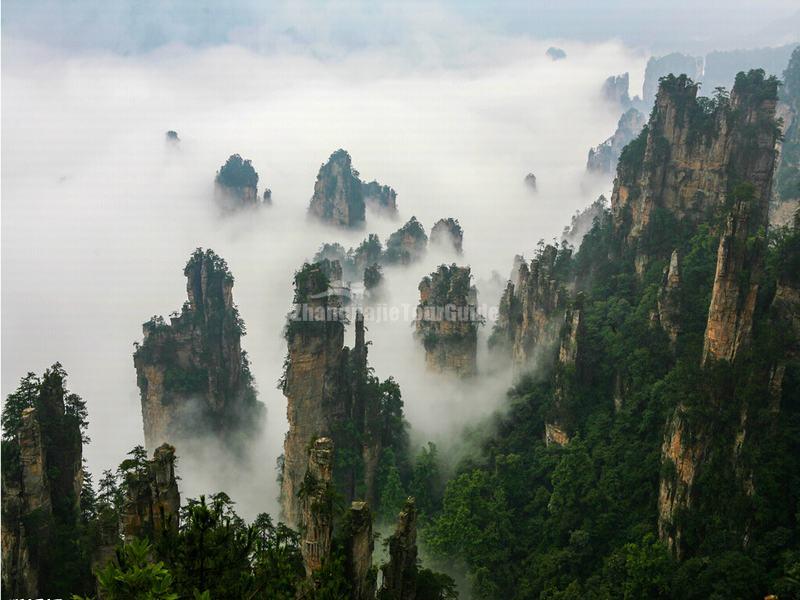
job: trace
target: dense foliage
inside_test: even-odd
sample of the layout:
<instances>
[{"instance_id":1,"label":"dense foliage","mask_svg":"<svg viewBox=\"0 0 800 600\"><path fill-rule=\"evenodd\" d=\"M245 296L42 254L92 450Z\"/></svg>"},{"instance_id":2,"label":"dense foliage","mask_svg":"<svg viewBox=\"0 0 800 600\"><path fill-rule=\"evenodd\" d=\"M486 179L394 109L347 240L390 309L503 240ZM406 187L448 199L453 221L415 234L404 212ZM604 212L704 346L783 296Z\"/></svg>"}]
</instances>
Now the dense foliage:
<instances>
[{"instance_id":1,"label":"dense foliage","mask_svg":"<svg viewBox=\"0 0 800 600\"><path fill-rule=\"evenodd\" d=\"M217 174L216 179L217 183L226 187L235 189L248 187L255 188L259 178L249 159L245 160L238 154L234 154L229 157L225 164L220 169Z\"/></svg>"},{"instance_id":2,"label":"dense foliage","mask_svg":"<svg viewBox=\"0 0 800 600\"><path fill-rule=\"evenodd\" d=\"M789 340L770 323L769 301L758 312L753 350L734 367L720 365L700 368L700 357L719 238L704 226L689 237L675 229L667 242L677 245L682 257L681 309L683 332L673 355L663 332L651 324L664 261L650 269L640 282L625 262L608 260L614 243L608 210L604 212L587 235L579 252L570 262L569 281L577 277L584 294L583 358L567 376L569 396L559 409L567 414L572 440L565 447L544 444L544 425L553 410L555 379L542 373L523 378L511 392L509 414L495 419L494 432L483 445L482 458L465 462L447 486L441 508L423 535L430 549L445 561L466 566L477 598L753 598L768 592L791 595L800 593L796 575L800 566L800 541L797 524L800 495L800 371L796 361L788 363L779 420L768 407L770 365L785 358ZM683 525L692 551L680 564L658 539L656 516L661 447L667 419L678 405L725 449L725 439L735 439L742 406L748 406L753 430L759 432L739 457L752 474L756 492L748 497L729 473L730 454L723 450L709 456L712 466L697 484L697 503ZM768 277L772 280L797 264L799 231L785 229L770 244Z\"/></svg>"}]
</instances>

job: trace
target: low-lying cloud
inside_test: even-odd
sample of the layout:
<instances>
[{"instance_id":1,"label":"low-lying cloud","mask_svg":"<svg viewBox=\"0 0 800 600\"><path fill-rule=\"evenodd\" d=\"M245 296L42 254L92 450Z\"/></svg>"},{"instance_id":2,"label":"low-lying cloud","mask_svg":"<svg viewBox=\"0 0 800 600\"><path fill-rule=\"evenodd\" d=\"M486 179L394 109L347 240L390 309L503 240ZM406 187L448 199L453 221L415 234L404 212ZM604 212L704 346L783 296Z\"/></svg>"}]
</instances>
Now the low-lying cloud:
<instances>
[{"instance_id":1,"label":"low-lying cloud","mask_svg":"<svg viewBox=\"0 0 800 600\"><path fill-rule=\"evenodd\" d=\"M619 115L598 101L598 91L606 75L642 68L643 58L615 43L567 46L568 60L553 62L543 54L550 41L494 40L491 53L472 52L459 67L399 64L389 55L356 53L334 63L286 53L264 56L232 45L199 50L172 47L132 58L97 53L66 57L45 47L5 39L3 72L2 243L2 393L5 398L23 374L61 360L70 375L70 388L88 401L92 443L84 450L93 473L116 466L129 449L143 440L140 404L132 358L133 342L141 339L141 324L151 316L178 310L186 298L182 268L195 247L210 247L227 260L236 280L233 294L249 332L243 340L268 417L267 431L252 474L235 478L226 489L247 516L276 508L275 464L286 429L286 400L276 387L286 350L282 330L292 301L292 273L326 241L355 246L371 231L385 237L414 214L429 229L441 217L458 218L464 229L464 254L457 262L470 265L479 287L479 303L496 303L501 282L507 278L514 253L532 253L539 239L557 236L572 214L595 199L580 190L587 149L612 133ZM370 361L379 377L393 376L400 382L415 440L452 441L463 425L481 418L500 406L509 376L500 372L468 387L424 372L423 353L409 322L369 323ZM307 222L306 211L319 165L340 146L348 150L363 179L391 185L398 191L399 222L369 216L366 231L344 232ZM213 175L232 152L251 159L260 176L259 189L272 188L273 206L254 214L222 218L213 204ZM432 252L412 267L385 269L388 302L417 305L419 280L450 257ZM182 492L191 496L225 487L210 469L197 473L183 460ZM481 332L481 371L490 372L484 344L491 322ZM538 193L532 194L522 182L530 170L537 176ZM182 140L176 149L165 143L164 133L174 128Z\"/></svg>"}]
</instances>

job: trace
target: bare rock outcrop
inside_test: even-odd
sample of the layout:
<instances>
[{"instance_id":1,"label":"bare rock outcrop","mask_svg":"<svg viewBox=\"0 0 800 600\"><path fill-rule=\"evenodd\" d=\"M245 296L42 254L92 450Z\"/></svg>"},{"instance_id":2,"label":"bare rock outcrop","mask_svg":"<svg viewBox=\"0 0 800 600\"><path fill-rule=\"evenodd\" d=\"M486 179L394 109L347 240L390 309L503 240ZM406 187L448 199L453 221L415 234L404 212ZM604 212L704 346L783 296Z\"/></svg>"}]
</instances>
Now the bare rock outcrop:
<instances>
[{"instance_id":1,"label":"bare rock outcrop","mask_svg":"<svg viewBox=\"0 0 800 600\"><path fill-rule=\"evenodd\" d=\"M332 154L326 163L321 166L317 178L309 207L309 214L321 221L330 224L345 227L361 227L365 221L365 204L362 186L358 172L353 169L350 155L347 151L340 149Z\"/></svg>"},{"instance_id":2,"label":"bare rock outcrop","mask_svg":"<svg viewBox=\"0 0 800 600\"><path fill-rule=\"evenodd\" d=\"M783 85L780 91L780 101L778 105L778 115L782 121L782 139L779 146L780 150L776 171L772 207L771 223L778 225L790 224L800 204L800 45L793 52L788 65L783 74Z\"/></svg>"},{"instance_id":3,"label":"bare rock outcrop","mask_svg":"<svg viewBox=\"0 0 800 600\"><path fill-rule=\"evenodd\" d=\"M459 255L463 253L463 230L457 219L449 218L445 219L443 218L436 222L431 230L430 239L431 246L436 246L454 252Z\"/></svg>"},{"instance_id":4,"label":"bare rock outcrop","mask_svg":"<svg viewBox=\"0 0 800 600\"><path fill-rule=\"evenodd\" d=\"M215 181L215 198L217 203L224 212L233 212L243 209L260 206L262 202L258 194L257 188L259 177L249 159L243 159L238 153L231 156L216 174Z\"/></svg>"},{"instance_id":5,"label":"bare rock outcrop","mask_svg":"<svg viewBox=\"0 0 800 600\"><path fill-rule=\"evenodd\" d=\"M376 580L375 573L372 567L372 556L374 549L374 540L372 524L372 516L367 503L362 501L356 501L351 504L346 518L345 547L345 569L346 575L351 585L351 597L355 600L374 600L376 591Z\"/></svg>"},{"instance_id":6,"label":"bare rock outcrop","mask_svg":"<svg viewBox=\"0 0 800 600\"><path fill-rule=\"evenodd\" d=\"M752 71L747 74L740 74L729 98L723 95L712 102L699 102L697 96L698 86L685 76L669 76L662 79L653 112L645 129L639 137L626 147L620 158L618 173L611 199L614 230L622 254L633 256L637 272L641 276L652 259L663 258L653 246L653 240L663 229L692 228L726 206L734 188L741 182L752 184L755 206L768 202L775 157L776 125L774 118L775 113L777 81L764 78L763 72Z\"/></svg>"},{"instance_id":7,"label":"bare rock outcrop","mask_svg":"<svg viewBox=\"0 0 800 600\"><path fill-rule=\"evenodd\" d=\"M589 173L610 174L615 172L619 158L624 147L636 138L640 133L646 122L645 116L635 108L629 108L619 119L616 130L613 135L597 146L589 150L586 169Z\"/></svg>"},{"instance_id":8,"label":"bare rock outcrop","mask_svg":"<svg viewBox=\"0 0 800 600\"><path fill-rule=\"evenodd\" d=\"M367 183L361 182L362 193L366 207L378 213L392 218L397 216L397 192L389 186L381 184L374 180Z\"/></svg>"},{"instance_id":9,"label":"bare rock outcrop","mask_svg":"<svg viewBox=\"0 0 800 600\"><path fill-rule=\"evenodd\" d=\"M653 174L662 169L662 183L678 177L673 187L660 185L657 195L648 196L649 191L639 187L642 198L628 197L643 210L615 211L615 227L629 237L659 211L668 213L676 225L693 224L703 212L719 214L723 219L701 363L708 370L734 362L750 341L765 252L765 235L778 129L774 118L777 95L777 80L764 77L763 70L739 74L729 101L722 97L705 117L707 130L697 132L697 112L693 126L689 114L695 109L696 86L677 77L662 83L647 138L648 153L653 131L663 131L668 144L659 156L651 157ZM738 399L735 389L726 390L719 386L707 394L704 401L713 412L725 404L738 411L738 425L724 433L735 441L728 449L712 443L721 436L716 421L692 419L693 411L680 403L668 422L664 438L658 502L658 534L679 558L683 555L684 514L692 507L696 492L695 484L706 465L707 456L714 452L727 453L745 495L752 494L752 481L739 460L741 447L748 436L748 406ZM678 257L674 254L658 301L659 319L667 332L677 334L669 323L675 320L675 303L668 298L680 284ZM637 262L648 261L641 244L636 249ZM693 205L686 204L690 192L697 197ZM701 156L696 154L698 146L707 153ZM647 206L652 198L660 202ZM680 164L683 170L672 172Z\"/></svg>"},{"instance_id":10,"label":"bare rock outcrop","mask_svg":"<svg viewBox=\"0 0 800 600\"><path fill-rule=\"evenodd\" d=\"M308 451L308 466L298 495L301 509L300 518L301 542L300 547L307 578L321 568L325 560L330 556L334 525L333 512L333 476L334 444L330 438L322 437L313 441Z\"/></svg>"},{"instance_id":11,"label":"bare rock outcrop","mask_svg":"<svg viewBox=\"0 0 800 600\"><path fill-rule=\"evenodd\" d=\"M2 597L34 597L56 595L64 590L53 590L51 582L60 568L49 548L72 529L76 536L80 494L83 480L82 461L82 437L79 421L69 408L70 396L65 388L65 372L58 363L44 373L31 405L21 411L19 426L9 439L3 441L2 505Z\"/></svg>"},{"instance_id":12,"label":"bare rock outcrop","mask_svg":"<svg viewBox=\"0 0 800 600\"><path fill-rule=\"evenodd\" d=\"M678 253L675 249L671 256L669 266L665 267L661 286L658 293L657 302L657 317L662 328L668 336L672 347L676 344L681 327L680 295L681 279Z\"/></svg>"},{"instance_id":13,"label":"bare rock outcrop","mask_svg":"<svg viewBox=\"0 0 800 600\"><path fill-rule=\"evenodd\" d=\"M389 552L389 562L382 567L383 581L379 598L389 600L412 600L416 599L417 561L416 527L417 513L414 498L408 498L399 516L395 531L388 540Z\"/></svg>"},{"instance_id":14,"label":"bare rock outcrop","mask_svg":"<svg viewBox=\"0 0 800 600\"><path fill-rule=\"evenodd\" d=\"M536 360L548 356L558 344L560 329L565 315L567 294L564 283L554 274L559 251L549 244L529 265L521 263L518 268L516 281L509 282L500 303L498 320L495 325L490 340L491 347L503 349L510 353L515 370L521 372L533 365Z\"/></svg>"},{"instance_id":15,"label":"bare rock outcrop","mask_svg":"<svg viewBox=\"0 0 800 600\"><path fill-rule=\"evenodd\" d=\"M187 281L188 300L179 314L173 313L168 324L160 317L155 317L143 325L144 341L135 348L134 359L141 399L146 449L152 450L164 442L175 443L208 435L230 442L231 451L238 452L242 437L254 436L260 429L263 418L264 407L257 399L246 355L241 348L241 337L245 330L232 297L234 280L224 260L210 250L197 249L190 258L184 270Z\"/></svg>"},{"instance_id":16,"label":"bare rock outcrop","mask_svg":"<svg viewBox=\"0 0 800 600\"><path fill-rule=\"evenodd\" d=\"M145 537L155 540L167 531L177 532L179 525L180 495L175 474L175 447L165 443L156 448L152 460L148 461L142 470L135 470L126 474L125 488L126 492L121 512L122 533L126 540Z\"/></svg>"},{"instance_id":17,"label":"bare rock outcrop","mask_svg":"<svg viewBox=\"0 0 800 600\"><path fill-rule=\"evenodd\" d=\"M569 423L570 411L567 403L571 395L571 385L577 375L577 370L580 360L579 352L581 348L580 338L583 334L583 296L580 292L566 310L560 336L554 380L554 400L553 407L545 421L545 441L547 445L555 444L562 446L569 442Z\"/></svg>"},{"instance_id":18,"label":"bare rock outcrop","mask_svg":"<svg viewBox=\"0 0 800 600\"><path fill-rule=\"evenodd\" d=\"M462 377L474 376L477 372L477 330L482 321L477 311L477 293L471 282L471 272L469 267L461 267L454 265L440 265L437 270L422 280L419 286L420 302L417 308L416 333L417 337L422 340L426 355L426 364L429 369L438 372L450 372Z\"/></svg>"},{"instance_id":19,"label":"bare rock outcrop","mask_svg":"<svg viewBox=\"0 0 800 600\"><path fill-rule=\"evenodd\" d=\"M533 194L537 193L538 189L537 183L537 179L534 173L530 172L524 177L524 184L527 190Z\"/></svg>"},{"instance_id":20,"label":"bare rock outcrop","mask_svg":"<svg viewBox=\"0 0 800 600\"><path fill-rule=\"evenodd\" d=\"M428 238L422 225L413 215L410 220L402 227L390 235L387 241L384 259L388 264L409 264L417 260L423 256L427 249Z\"/></svg>"},{"instance_id":21,"label":"bare rock outcrop","mask_svg":"<svg viewBox=\"0 0 800 600\"><path fill-rule=\"evenodd\" d=\"M604 82L601 91L603 99L610 104L619 106L623 108L629 108L631 101L629 94L629 73L627 72L622 74L609 76Z\"/></svg>"},{"instance_id":22,"label":"bare rock outcrop","mask_svg":"<svg viewBox=\"0 0 800 600\"><path fill-rule=\"evenodd\" d=\"M353 465L334 470L335 489L349 502L356 499L356 488L365 490L363 500L374 500L376 471L382 443L379 424L379 399L370 393L368 384L367 351L363 316L358 312L355 321L355 343L352 349L344 346L344 322L342 318L340 290L331 287L331 276L341 272L337 263L325 262L305 265L295 276L295 302L297 311L287 324L286 333L288 353L282 387L287 403L288 431L285 439L281 491L281 504L284 517L289 523L298 524L302 515L298 494L308 468L307 446L312 440L322 437L330 438L340 452L348 452L360 457L362 470Z\"/></svg>"}]
</instances>

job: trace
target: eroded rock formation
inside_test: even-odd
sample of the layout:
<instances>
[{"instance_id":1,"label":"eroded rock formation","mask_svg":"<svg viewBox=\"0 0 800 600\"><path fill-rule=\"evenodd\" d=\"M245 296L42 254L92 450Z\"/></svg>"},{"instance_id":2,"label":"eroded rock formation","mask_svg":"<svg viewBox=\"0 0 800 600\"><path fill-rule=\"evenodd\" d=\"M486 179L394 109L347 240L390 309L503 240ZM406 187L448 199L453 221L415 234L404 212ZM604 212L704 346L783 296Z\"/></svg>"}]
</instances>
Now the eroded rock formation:
<instances>
[{"instance_id":1,"label":"eroded rock formation","mask_svg":"<svg viewBox=\"0 0 800 600\"><path fill-rule=\"evenodd\" d=\"M322 437L313 441L308 451L308 466L300 489L298 493L301 511L300 516L301 543L300 547L307 578L322 567L323 563L330 555L333 536L333 476L334 444L330 438Z\"/></svg>"},{"instance_id":2,"label":"eroded rock formation","mask_svg":"<svg viewBox=\"0 0 800 600\"><path fill-rule=\"evenodd\" d=\"M232 298L233 278L224 260L210 250L197 249L192 255L184 270L187 281L188 300L179 314L172 314L169 325L160 317L155 317L143 325L144 339L133 355L141 397L145 444L151 451L164 442L176 443L212 435L230 444L231 451L238 452L245 438L256 435L262 425L264 408L257 399L246 355L240 348L244 327Z\"/></svg>"},{"instance_id":3,"label":"eroded rock formation","mask_svg":"<svg viewBox=\"0 0 800 600\"><path fill-rule=\"evenodd\" d=\"M392 188L386 185L383 185L374 180L368 183L362 182L362 193L366 206L372 210L390 217L397 217L397 192Z\"/></svg>"},{"instance_id":4,"label":"eroded rock formation","mask_svg":"<svg viewBox=\"0 0 800 600\"><path fill-rule=\"evenodd\" d=\"M570 428L569 420L571 413L567 404L571 396L571 384L577 376L577 369L579 361L580 339L583 334L583 295L579 293L567 309L564 317L564 321L561 331L554 382L554 405L545 422L545 441L547 445L554 444L563 446L569 442L570 437L568 432Z\"/></svg>"},{"instance_id":5,"label":"eroded rock formation","mask_svg":"<svg viewBox=\"0 0 800 600\"><path fill-rule=\"evenodd\" d=\"M680 295L681 281L678 251L674 250L671 256L669 266L665 267L661 286L658 293L657 302L657 315L659 323L668 336L671 344L674 349L681 327Z\"/></svg>"},{"instance_id":6,"label":"eroded rock formation","mask_svg":"<svg viewBox=\"0 0 800 600\"><path fill-rule=\"evenodd\" d=\"M596 147L589 150L586 170L591 173L607 174L614 173L623 148L637 137L645 124L646 119L642 113L634 108L630 108L620 117L614 134Z\"/></svg>"},{"instance_id":7,"label":"eroded rock formation","mask_svg":"<svg viewBox=\"0 0 800 600\"><path fill-rule=\"evenodd\" d=\"M416 334L422 341L426 354L426 366L433 371L454 373L462 377L474 376L477 372L477 330L482 321L477 312L477 292L471 284L471 272L469 267L461 267L454 265L441 265L432 275L424 277L419 286L420 302L417 309Z\"/></svg>"},{"instance_id":8,"label":"eroded rock formation","mask_svg":"<svg viewBox=\"0 0 800 600\"><path fill-rule=\"evenodd\" d=\"M331 272L335 276L339 264L322 262L304 266L295 276L295 303L298 308L297 318L290 319L286 330L288 353L282 387L287 403L289 430L285 438L281 496L283 515L290 524L300 523L301 508L298 495L308 467L307 447L312 440L322 437L331 438L338 451L352 453L360 458L360 464L334 469L334 483L338 492L349 502L356 498L357 489L364 489L362 499L373 501L375 492L375 476L382 443L379 426L379 399L374 396L367 367L367 352L363 316L358 312L355 321L355 343L352 349L344 346L344 323L338 310L341 306L339 291L331 288Z\"/></svg>"},{"instance_id":9,"label":"eroded rock formation","mask_svg":"<svg viewBox=\"0 0 800 600\"><path fill-rule=\"evenodd\" d=\"M388 541L390 560L382 567L383 577L383 583L379 597L383 599L400 600L414 600L416 596L417 566L416 526L417 514L414 498L409 498L401 511L395 531Z\"/></svg>"},{"instance_id":10,"label":"eroded rock formation","mask_svg":"<svg viewBox=\"0 0 800 600\"><path fill-rule=\"evenodd\" d=\"M623 254L633 254L637 272L641 276L652 258L665 258L657 246L658 234L665 229L694 228L702 221L710 220L711 215L724 208L737 184L747 182L753 186L756 206L768 201L775 156L776 125L774 119L776 102L774 93L762 93L765 87L775 87L777 82L764 79L763 72L752 72L739 76L729 99L723 96L716 101L699 103L697 97L698 86L685 76L663 78L654 110L644 131L622 154L611 200L614 228Z\"/></svg>"},{"instance_id":11,"label":"eroded rock formation","mask_svg":"<svg viewBox=\"0 0 800 600\"><path fill-rule=\"evenodd\" d=\"M246 208L251 208L260 205L261 201L258 195L257 188L259 177L252 165L250 160L243 159L239 154L233 154L217 173L215 180L215 198L222 211L231 212Z\"/></svg>"},{"instance_id":12,"label":"eroded rock formation","mask_svg":"<svg viewBox=\"0 0 800 600\"><path fill-rule=\"evenodd\" d=\"M729 105L724 100L707 116L709 129L699 144L706 147L708 155L692 159L703 162L702 169L696 171L687 165L680 173L681 188L664 196L674 201L660 207L667 210L678 223L694 223L702 211L721 213L723 219L701 363L709 375L734 362L750 342L763 264L770 192L778 130L774 119L778 82L764 77L763 71L738 75ZM678 405L668 423L662 449L662 471L659 484L658 523L660 535L678 557L683 556L684 514L692 507L697 479L715 452L727 457L744 495L753 495L752 477L740 460L741 448L753 433L748 431L749 406L726 379L704 396L705 409L719 412L724 407L738 412L736 426L699 418L683 403ZM664 94L674 82L666 82L659 94L650 128L658 130L659 122L667 123L666 130L673 131L667 157L694 152L689 141L683 143L690 150L685 153L678 142L691 132L679 134L681 117L688 126L684 112L692 107L677 105ZM659 318L668 333L678 335L670 324L679 308L669 299L670 289L681 286L677 257L674 253L659 299ZM688 192L701 193L698 206L690 207L682 203ZM677 80L680 92L694 99L695 88ZM729 447L721 447L713 442L727 436L736 441ZM647 194L636 202L647 202ZM647 210L639 214L648 218Z\"/></svg>"},{"instance_id":13,"label":"eroded rock formation","mask_svg":"<svg viewBox=\"0 0 800 600\"><path fill-rule=\"evenodd\" d=\"M167 530L177 532L179 525L180 496L174 469L175 461L175 448L166 443L156 448L152 460L148 461L143 469L132 471L126 474L125 488L126 492L121 512L122 533L126 540L145 537L155 540Z\"/></svg>"},{"instance_id":14,"label":"eroded rock formation","mask_svg":"<svg viewBox=\"0 0 800 600\"><path fill-rule=\"evenodd\" d=\"M629 94L629 74L626 72L622 74L609 76L605 81L602 87L601 93L604 100L610 104L617 105L623 108L628 108L631 102Z\"/></svg>"},{"instance_id":15,"label":"eroded rock formation","mask_svg":"<svg viewBox=\"0 0 800 600\"><path fill-rule=\"evenodd\" d=\"M332 154L327 162L320 167L309 208L309 214L326 223L346 227L358 227L363 225L365 221L365 205L362 185L357 172L353 169L350 155L347 151L340 149Z\"/></svg>"},{"instance_id":16,"label":"eroded rock formation","mask_svg":"<svg viewBox=\"0 0 800 600\"><path fill-rule=\"evenodd\" d=\"M64 536L77 535L77 523L82 476L82 448L80 424L68 408L69 397L64 386L65 373L58 364L43 375L32 406L22 410L18 428L11 439L3 441L2 504L2 597L34 597L56 595L64 591L53 589L53 580L62 568L53 547L64 543Z\"/></svg>"},{"instance_id":17,"label":"eroded rock formation","mask_svg":"<svg viewBox=\"0 0 800 600\"><path fill-rule=\"evenodd\" d=\"M446 219L441 219L435 223L431 231L430 238L430 245L435 245L450 251L454 251L457 254L463 254L463 230L457 219L448 218Z\"/></svg>"},{"instance_id":18,"label":"eroded rock formation","mask_svg":"<svg viewBox=\"0 0 800 600\"><path fill-rule=\"evenodd\" d=\"M780 91L780 101L778 107L778 115L782 121L782 140L780 146L780 154L775 177L771 223L778 225L790 224L800 204L800 45L794 51L787 67L783 74L783 85Z\"/></svg>"},{"instance_id":19,"label":"eroded rock formation","mask_svg":"<svg viewBox=\"0 0 800 600\"><path fill-rule=\"evenodd\" d=\"M386 250L384 256L384 260L388 263L408 264L417 260L425 254L427 247L428 239L422 224L413 216L403 227L391 234L387 241Z\"/></svg>"},{"instance_id":20,"label":"eroded rock formation","mask_svg":"<svg viewBox=\"0 0 800 600\"><path fill-rule=\"evenodd\" d=\"M520 372L532 366L537 359L548 356L557 343L566 308L567 293L564 285L555 274L558 251L554 246L547 245L536 259L531 260L530 266L524 263L519 264L516 281L510 281L501 299L498 318L490 339L492 347L500 348L510 353L515 369Z\"/></svg>"},{"instance_id":21,"label":"eroded rock formation","mask_svg":"<svg viewBox=\"0 0 800 600\"><path fill-rule=\"evenodd\" d=\"M374 539L372 527L372 515L366 502L357 501L352 503L346 518L345 547L345 569L346 575L351 584L351 597L355 600L374 600L376 589L375 573L372 567L372 556L374 549Z\"/></svg>"}]
</instances>

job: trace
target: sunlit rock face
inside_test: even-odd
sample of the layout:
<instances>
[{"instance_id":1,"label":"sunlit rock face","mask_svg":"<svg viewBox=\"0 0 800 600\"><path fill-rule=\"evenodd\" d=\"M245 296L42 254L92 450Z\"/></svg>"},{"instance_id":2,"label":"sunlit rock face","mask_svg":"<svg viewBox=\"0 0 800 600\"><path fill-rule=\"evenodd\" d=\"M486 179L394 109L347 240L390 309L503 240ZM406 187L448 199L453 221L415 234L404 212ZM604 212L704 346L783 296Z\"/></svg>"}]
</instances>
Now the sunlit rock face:
<instances>
[{"instance_id":1,"label":"sunlit rock face","mask_svg":"<svg viewBox=\"0 0 800 600\"><path fill-rule=\"evenodd\" d=\"M667 77L662 81L649 122L639 137L627 146L621 156L611 200L614 230L621 253L633 255L637 272L641 276L654 258L667 259L671 251L658 248L659 232L672 228L694 229L700 222L706 222L729 202L731 192L738 183L747 182L754 187L755 205L768 203L775 156L776 127L774 119L776 100L759 94L764 85L774 85L758 81L759 73L739 76L730 97L721 97L718 102L697 101L698 86L685 77Z\"/></svg>"},{"instance_id":2,"label":"sunlit rock face","mask_svg":"<svg viewBox=\"0 0 800 600\"><path fill-rule=\"evenodd\" d=\"M453 373L461 377L469 377L477 374L477 329L481 322L480 317L477 312L477 291L471 283L471 272L469 267L461 267L454 265L442 265L429 276L424 277L419 285L420 301L417 309L416 334L423 344L428 369L435 372Z\"/></svg>"},{"instance_id":3,"label":"sunlit rock face","mask_svg":"<svg viewBox=\"0 0 800 600\"><path fill-rule=\"evenodd\" d=\"M224 260L210 250L197 249L183 270L187 280L188 299L179 313L173 313L168 324L161 317L155 317L143 325L144 339L134 352L134 362L141 399L145 444L150 452L165 442L179 444L181 440L197 439L211 434L234 452L240 452L249 440L260 431L264 415L264 407L257 399L247 357L240 347L244 326L232 299L234 280Z\"/></svg>"},{"instance_id":4,"label":"sunlit rock face","mask_svg":"<svg viewBox=\"0 0 800 600\"><path fill-rule=\"evenodd\" d=\"M734 363L750 342L759 288L764 267L765 245L763 233L767 226L778 129L775 117L778 84L757 71L739 75L730 97L704 106L696 102L696 87L681 77L662 81L639 164L621 164L612 204L614 226L624 254L634 257L640 277L647 265L658 259L663 249L647 244L655 226L694 229L700 222L716 223L720 238L702 353L702 366L712 370L718 362ZM662 471L659 482L658 523L660 536L679 558L684 554L684 516L692 506L696 481L701 477L705 460L714 452L731 452L731 463L741 481L744 494L752 494L753 485L739 459L739 449L748 435L748 406L736 404L740 421L732 448L723 449L713 443L714 422L692 419L687 407L679 404L668 422L662 448ZM657 318L673 346L680 332L680 257L673 251L657 297ZM739 402L731 390L715 389L707 401L716 404ZM630 187L625 187L632 168L639 171L638 181Z\"/></svg>"},{"instance_id":5,"label":"sunlit rock face","mask_svg":"<svg viewBox=\"0 0 800 600\"><path fill-rule=\"evenodd\" d=\"M362 184L358 176L358 172L353 169L350 154L343 149L339 149L332 154L326 163L321 166L318 174L309 208L309 214L320 221L330 224L343 227L358 227L363 226L365 219L365 205Z\"/></svg>"}]
</instances>

